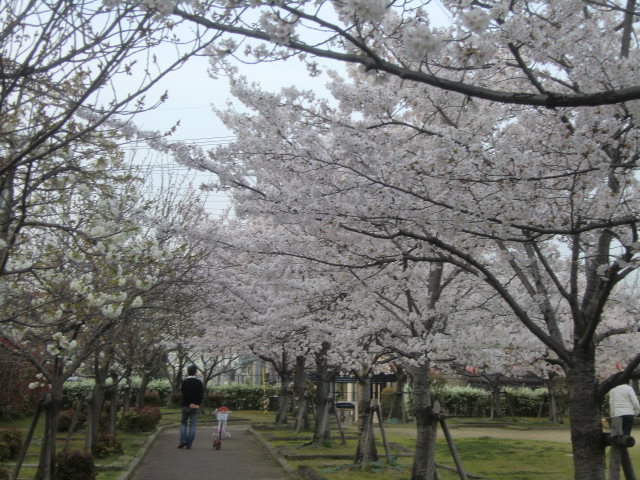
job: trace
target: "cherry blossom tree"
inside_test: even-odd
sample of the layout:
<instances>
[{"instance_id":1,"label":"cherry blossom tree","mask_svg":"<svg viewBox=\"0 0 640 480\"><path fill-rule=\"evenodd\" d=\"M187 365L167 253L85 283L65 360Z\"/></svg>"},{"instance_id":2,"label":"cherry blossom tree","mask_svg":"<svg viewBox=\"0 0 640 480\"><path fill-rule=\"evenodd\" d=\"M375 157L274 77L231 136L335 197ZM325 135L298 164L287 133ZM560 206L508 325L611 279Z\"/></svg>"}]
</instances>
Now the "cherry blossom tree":
<instances>
[{"instance_id":1,"label":"cherry blossom tree","mask_svg":"<svg viewBox=\"0 0 640 480\"><path fill-rule=\"evenodd\" d=\"M210 51L215 68L221 57L242 53L260 61L286 58L302 53L314 74L318 70L313 58L325 58L361 65L354 86L338 80L333 90L342 107L335 115L325 103L306 109L300 98L311 96L291 89L276 100L264 95L245 101L262 109L268 100L274 113L254 143L237 150L238 157L260 151L263 162L287 157L292 160L278 172L298 179L257 189L248 179L262 176L222 161L210 169L222 174L227 185L246 185L246 197L278 198L280 208L273 210L280 222L301 219L321 232L348 231L384 241L399 239L419 246L402 257L408 262L447 262L488 284L519 320L554 355L566 374L570 396L575 478L601 480L604 476L599 406L607 390L629 377L640 361L636 352L619 372L599 381L596 374L599 347L619 333L631 335L636 326L628 314L632 306L615 303L622 283L636 268L637 236L636 184L638 91L636 72L638 49L632 33L637 11L636 1L488 2L462 2L442 1L452 18L448 25L438 28L430 22L429 10L404 2L343 2L334 14L329 3L285 2L274 4L202 2L195 7L171 4L166 11L216 32L273 42L276 46L245 44L225 35ZM244 136L253 122L235 118ZM295 104L298 109L277 109L283 103Z\"/></svg>"},{"instance_id":2,"label":"cherry blossom tree","mask_svg":"<svg viewBox=\"0 0 640 480\"><path fill-rule=\"evenodd\" d=\"M328 395L332 376L338 371L349 371L350 357L359 344L351 332L340 327L349 316L342 310L346 304L344 298L353 285L344 283L344 278L351 278L351 283L358 282L353 276L337 271L334 267L318 264L304 258L273 254L273 250L279 247L278 239L301 242L301 232L296 228L285 237L283 228L276 233L271 232L267 224L248 214L224 235L217 231L214 238L224 246L222 250L239 252L218 254L214 262L218 278L223 277L220 296L228 295L237 302L231 308L216 302L216 322L207 321L202 338L204 342L232 342L271 364L278 375L280 384L279 407L276 423L286 423L293 376L296 372L297 423L299 427L305 412L306 395L303 389L305 370L299 367L315 361L316 395L316 411L321 413L316 420L315 437L318 443L325 438L327 423L324 418L330 414L331 399ZM231 314L221 316L221 311Z\"/></svg>"},{"instance_id":3,"label":"cherry blossom tree","mask_svg":"<svg viewBox=\"0 0 640 480\"><path fill-rule=\"evenodd\" d=\"M217 231L215 238L222 245L219 253L211 263L216 278L224 278L216 289L216 297L225 300L216 302L210 308L215 312L216 318L213 322L209 319L211 315L206 315L201 327L203 331L202 338L206 344L235 345L236 350L249 353L269 363L277 374L280 385L279 405L276 423L281 424L286 423L290 404L296 362L317 350L328 337L326 322L318 324L314 321L324 298L317 285L312 270L305 261L262 253L264 230L259 229L260 238L256 238L256 224L246 228L232 227L227 232ZM305 395L298 392L299 400L304 401ZM305 408L300 403L297 408Z\"/></svg>"},{"instance_id":4,"label":"cherry blossom tree","mask_svg":"<svg viewBox=\"0 0 640 480\"><path fill-rule=\"evenodd\" d=\"M624 74L633 70L633 23L638 14L636 1L609 0L603 2L590 0L550 1L540 3L495 1L485 2L445 0L438 2L398 2L389 0L330 2L236 2L220 1L180 2L160 0L154 3L161 13L188 20L211 31L225 33L210 51L214 58L231 55L251 61L274 61L298 56L307 63L310 74L318 74L318 59L350 63L374 74L391 75L401 79L496 102L531 105L545 108L591 106L620 103L640 98L640 87L634 77ZM590 78L607 78L601 83L591 83L588 88L573 80L581 78L584 68ZM513 80L506 84L495 84L496 76ZM264 42L256 44L246 43L246 38ZM437 16L445 10L446 22ZM479 70L487 75L468 75Z\"/></svg>"},{"instance_id":5,"label":"cherry blossom tree","mask_svg":"<svg viewBox=\"0 0 640 480\"><path fill-rule=\"evenodd\" d=\"M164 101L166 94L157 98L147 98L148 91L162 78L177 68L208 44L204 37L183 41L175 34L176 22L159 22L157 12L141 9L134 4L105 7L101 2L87 1L48 0L36 2L25 0L10 0L0 5L0 22L3 26L0 42L0 110L2 114L3 135L1 144L3 161L0 166L2 198L9 194L14 171L52 157L71 159L80 139L85 143L107 120L121 116L129 119L134 113L149 110ZM157 47L167 43L175 46L158 55ZM61 164L51 171L74 167Z\"/></svg>"},{"instance_id":6,"label":"cherry blossom tree","mask_svg":"<svg viewBox=\"0 0 640 480\"><path fill-rule=\"evenodd\" d=\"M136 237L143 215L131 192L116 189L128 175L116 146L127 142L134 131L127 122L133 114L157 106L164 98L144 99L150 88L206 45L207 41L181 42L174 34L175 24L156 23L156 15L132 5L106 9L99 2L39 1L3 1L0 11L3 28L0 37L0 121L3 133L0 143L0 300L3 346L28 359L40 372L39 382L49 389L45 434L37 477L48 480L53 473L54 443L63 382L79 368L107 339L106 333L129 319L156 283L153 277L142 273L149 264L160 265L170 257L171 249L160 245L155 239ZM156 56L156 48L165 42L175 45L175 54ZM117 127L110 122L120 115Z\"/></svg>"},{"instance_id":7,"label":"cherry blossom tree","mask_svg":"<svg viewBox=\"0 0 640 480\"><path fill-rule=\"evenodd\" d=\"M174 232L169 236L153 226L148 227L149 201L140 198L136 185L140 183L121 162L117 150L112 149L112 155L79 162L77 171L61 171L55 176L46 176L18 203L22 218L14 223L20 227L11 230L12 240L3 273L3 304L1 330L4 348L16 356L27 359L40 373L34 384L47 389L45 433L38 470L38 478L50 478L53 472L58 415L62 400L62 388L65 380L83 368L92 368L96 378L96 386L91 404L94 412L86 447L91 449L97 434L97 417L104 398L107 377L113 372L113 334L125 330L124 325L133 322L137 311L153 307L152 299L166 297L169 288L181 290L176 283L186 284L188 271L195 265L193 251L179 242ZM38 164L33 164L31 170L36 178L39 173ZM87 174L89 166L96 169Z\"/></svg>"},{"instance_id":8,"label":"cherry blossom tree","mask_svg":"<svg viewBox=\"0 0 640 480\"><path fill-rule=\"evenodd\" d=\"M126 283L138 280L127 270L144 260L146 250L127 241L126 227L111 216L118 203L116 198L105 198L99 206L89 207L87 198L74 205L85 212L73 217L82 227L83 235L75 238L64 235L54 235L48 230L29 229L28 238L23 230L19 251L13 255L13 261L8 263L9 279L2 329L5 346L18 356L23 356L38 369L41 382L50 388L46 405L46 426L39 467L38 478L49 478L52 471L57 420L62 398L62 385L101 344L103 335L128 315L130 311L141 306L144 288L124 289ZM28 269L15 267L15 261L28 256L35 259ZM57 217L49 215L50 221Z\"/></svg>"},{"instance_id":9,"label":"cherry blossom tree","mask_svg":"<svg viewBox=\"0 0 640 480\"><path fill-rule=\"evenodd\" d=\"M310 248L303 238L286 246L289 255L321 258L345 266L345 255L383 264L398 261L447 263L485 284L508 308L509 314L535 335L565 372L570 393L576 478L602 478L603 449L600 437L600 403L609 388L630 375L640 361L633 351L622 371L600 381L595 377L599 352L616 334L633 335L637 326L632 315L635 307L620 290L626 278L635 270L635 164L637 141L631 110L625 105L566 111L472 102L448 92L427 92L423 87L390 78L380 80L353 71L354 85L337 78L333 88L340 111L292 87L275 96L255 89L238 80L233 87L246 105L262 113L254 117L225 112L222 118L244 134L236 144L216 151L214 163L201 157L194 161L223 173L226 184L247 186L238 198L246 211L261 209L279 225L296 223L326 239ZM402 242L407 248L385 256L389 242ZM342 241L356 233L370 238L368 244ZM493 329L480 327L478 338L486 337ZM260 180L255 186L246 181L252 176Z\"/></svg>"},{"instance_id":10,"label":"cherry blossom tree","mask_svg":"<svg viewBox=\"0 0 640 480\"><path fill-rule=\"evenodd\" d=\"M216 377L234 372L241 356L249 352L249 347L244 341L247 337L241 329L247 314L246 309L252 310L238 295L234 287L236 279L224 253L225 248L221 248L215 243L206 243L207 253L199 273L202 281L194 291L198 293L190 298L182 312L186 317L185 321L176 326L162 343L166 352L170 352L169 358L173 357L174 364L173 369L176 374L180 374L187 362L196 365L202 373L205 388ZM174 375L174 389L179 390L180 376ZM217 229L218 222L214 221L206 224L208 228ZM235 259L230 262L238 268L238 264ZM187 237L191 237L191 233L187 233Z\"/></svg>"},{"instance_id":11,"label":"cherry blossom tree","mask_svg":"<svg viewBox=\"0 0 640 480\"><path fill-rule=\"evenodd\" d=\"M370 359L372 352L379 354L386 351L412 373L419 441L415 457L414 478L429 478L435 475L435 439L438 417L433 414L429 383L429 373L432 362L446 356L452 362L470 346L461 340L478 338L467 334L467 316L481 317L483 310L488 317L490 309L485 298L480 306L467 302L454 308L461 298L468 298L473 287L456 281L464 278L456 267L444 272L442 263L433 266L431 273L425 273L421 263L389 262L389 258L396 258L403 245L389 242L385 250L372 248L370 238L347 233L349 239L331 246L353 252L349 260L343 255L333 255L334 261L344 262L340 270L330 265L331 248L321 257L322 243L336 242L336 237L325 234L313 242L290 217L286 226L273 224L271 232L265 219L257 216L267 214L267 204L261 195L257 204L247 199L243 192L237 192L243 203L237 211L244 218L226 243L234 242L237 247L262 251L262 262L252 261L251 279L247 278L243 283L252 285L254 293L246 298L269 298L269 308L256 309L268 312L264 333L254 334L263 350L278 336L293 349L294 338L302 335L306 338L294 340L308 344L312 350L315 342L327 346L317 353L316 370L330 374L332 370L323 367L324 352L332 352L336 371L355 373L361 384L360 392L364 395L359 401L361 441L356 454L357 461L376 457L371 436L365 444L370 402L368 382L375 366ZM244 167L258 174L260 190L271 185L271 176L243 158ZM347 269L366 254L357 252L367 252L368 268ZM277 218L283 205L278 201L269 204L269 215ZM255 314L248 316L249 324L241 327L243 331L252 331L259 323ZM316 423L317 442L322 440L323 416ZM328 403L321 397L315 411L325 412ZM281 187L292 179L280 178L278 191L287 192ZM315 335L323 330L330 343ZM457 340L457 350L453 354L452 340ZM249 233L257 228L260 236L253 236ZM281 380L285 386L289 379L285 374ZM281 407L287 396L281 393ZM294 328L292 313L298 317ZM295 310L295 305L302 305L302 311ZM509 332L512 339L517 325ZM494 365L501 364L496 356ZM483 296L475 292L475 299ZM300 332L302 321L306 327ZM272 268L279 265L275 274Z\"/></svg>"}]
</instances>

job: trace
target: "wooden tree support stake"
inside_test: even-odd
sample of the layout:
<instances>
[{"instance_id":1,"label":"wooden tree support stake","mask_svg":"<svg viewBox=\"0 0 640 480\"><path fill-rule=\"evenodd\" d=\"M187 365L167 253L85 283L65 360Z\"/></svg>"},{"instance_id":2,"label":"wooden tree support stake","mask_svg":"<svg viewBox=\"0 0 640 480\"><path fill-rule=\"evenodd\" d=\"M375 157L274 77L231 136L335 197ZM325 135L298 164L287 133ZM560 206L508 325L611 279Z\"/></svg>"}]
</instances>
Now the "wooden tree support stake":
<instances>
[{"instance_id":1,"label":"wooden tree support stake","mask_svg":"<svg viewBox=\"0 0 640 480\"><path fill-rule=\"evenodd\" d=\"M341 442L344 446L346 444L346 440L345 435L343 428L337 408L335 404L332 400L331 405L331 410L336 419L337 425L338 428L341 436Z\"/></svg>"},{"instance_id":2,"label":"wooden tree support stake","mask_svg":"<svg viewBox=\"0 0 640 480\"><path fill-rule=\"evenodd\" d=\"M79 398L76 403L75 411L74 412L72 418L62 449L63 451L67 449L71 439L79 420L80 412L83 403L83 399Z\"/></svg>"},{"instance_id":3,"label":"wooden tree support stake","mask_svg":"<svg viewBox=\"0 0 640 480\"><path fill-rule=\"evenodd\" d=\"M45 396L38 402L30 427L24 440L21 447L11 480L17 480L23 463L32 440L33 435L37 426L43 407L45 400Z\"/></svg>"},{"instance_id":4,"label":"wooden tree support stake","mask_svg":"<svg viewBox=\"0 0 640 480\"><path fill-rule=\"evenodd\" d=\"M387 439L382 416L381 407L377 400L372 400L372 409L375 409L377 416L381 433L383 444L385 450L385 454L387 461L390 465L391 461L392 463L390 451Z\"/></svg>"},{"instance_id":5,"label":"wooden tree support stake","mask_svg":"<svg viewBox=\"0 0 640 480\"><path fill-rule=\"evenodd\" d=\"M330 406L328 401L324 404L323 411L323 416L321 420L320 430L320 434L318 440L316 441L321 442L324 440L327 433L328 421L329 414L330 410Z\"/></svg>"},{"instance_id":6,"label":"wooden tree support stake","mask_svg":"<svg viewBox=\"0 0 640 480\"><path fill-rule=\"evenodd\" d=\"M442 430L444 434L451 453L459 476L461 480L469 480L462 466L461 460L457 451L457 449L454 443L445 420L445 414L439 414L439 420Z\"/></svg>"}]
</instances>

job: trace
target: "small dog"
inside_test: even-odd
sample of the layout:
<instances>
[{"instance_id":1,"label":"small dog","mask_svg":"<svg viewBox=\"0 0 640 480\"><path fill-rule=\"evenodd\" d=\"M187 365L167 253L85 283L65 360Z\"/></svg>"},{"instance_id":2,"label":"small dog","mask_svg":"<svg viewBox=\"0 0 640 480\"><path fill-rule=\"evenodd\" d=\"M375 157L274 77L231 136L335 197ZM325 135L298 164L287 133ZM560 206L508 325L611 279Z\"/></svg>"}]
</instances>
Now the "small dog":
<instances>
[{"instance_id":1,"label":"small dog","mask_svg":"<svg viewBox=\"0 0 640 480\"><path fill-rule=\"evenodd\" d=\"M213 438L213 449L215 450L219 450L221 447L221 439L219 438Z\"/></svg>"}]
</instances>

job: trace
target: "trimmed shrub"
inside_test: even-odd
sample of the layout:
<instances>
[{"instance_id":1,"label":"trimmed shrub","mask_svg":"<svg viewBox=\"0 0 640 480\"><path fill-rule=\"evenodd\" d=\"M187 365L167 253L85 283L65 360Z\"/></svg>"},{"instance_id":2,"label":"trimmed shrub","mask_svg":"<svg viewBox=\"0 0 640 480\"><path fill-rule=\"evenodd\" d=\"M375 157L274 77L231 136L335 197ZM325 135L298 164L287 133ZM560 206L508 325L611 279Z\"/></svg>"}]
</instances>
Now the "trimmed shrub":
<instances>
[{"instance_id":1,"label":"trimmed shrub","mask_svg":"<svg viewBox=\"0 0 640 480\"><path fill-rule=\"evenodd\" d=\"M490 391L473 387L464 387L443 385L433 390L434 398L438 400L446 414L450 416L475 417L489 416L492 398ZM525 387L506 387L501 390L508 403L505 407L505 412L522 417L536 417L541 413L548 414L549 394L546 388L533 389Z\"/></svg>"},{"instance_id":2,"label":"trimmed shrub","mask_svg":"<svg viewBox=\"0 0 640 480\"><path fill-rule=\"evenodd\" d=\"M490 395L488 391L481 389L470 387L450 386L446 386L441 388L438 388L434 396L440 403L445 413L450 416L486 416L490 410Z\"/></svg>"},{"instance_id":3,"label":"trimmed shrub","mask_svg":"<svg viewBox=\"0 0 640 480\"><path fill-rule=\"evenodd\" d=\"M93 447L93 455L97 458L103 458L108 457L114 455L121 455L123 452L123 448L122 443L114 434L110 434L105 432L98 437L97 441Z\"/></svg>"},{"instance_id":4,"label":"trimmed shrub","mask_svg":"<svg viewBox=\"0 0 640 480\"><path fill-rule=\"evenodd\" d=\"M548 410L548 391L544 388L532 389L524 387L518 388L507 388L504 390L505 394L513 413L515 416L536 417L540 411L540 406L547 407L545 411Z\"/></svg>"},{"instance_id":5,"label":"trimmed shrub","mask_svg":"<svg viewBox=\"0 0 640 480\"><path fill-rule=\"evenodd\" d=\"M218 408L222 406L226 406L225 403L225 394L222 392L207 392L206 397L208 406L213 409Z\"/></svg>"},{"instance_id":6,"label":"trimmed shrub","mask_svg":"<svg viewBox=\"0 0 640 480\"><path fill-rule=\"evenodd\" d=\"M17 460L23 441L22 433L16 429L0 429L0 461Z\"/></svg>"},{"instance_id":7,"label":"trimmed shrub","mask_svg":"<svg viewBox=\"0 0 640 480\"><path fill-rule=\"evenodd\" d=\"M57 428L58 432L66 432L70 429L73 419L73 418L76 413L76 409L72 408L60 412L58 422L58 426ZM80 411L77 419L76 428L82 427L86 422L86 412Z\"/></svg>"},{"instance_id":8,"label":"trimmed shrub","mask_svg":"<svg viewBox=\"0 0 640 480\"><path fill-rule=\"evenodd\" d=\"M161 418L161 413L158 407L154 406L145 406L145 407L131 411L124 414L121 420L120 425L123 430L129 432L145 432L153 430L157 425Z\"/></svg>"},{"instance_id":9,"label":"trimmed shrub","mask_svg":"<svg viewBox=\"0 0 640 480\"><path fill-rule=\"evenodd\" d=\"M211 402L208 406L212 408L217 408L221 406L226 406L233 410L262 410L265 397L278 395L279 391L276 386L247 385L243 384L230 384L228 385L218 385L208 388L208 395L207 400Z\"/></svg>"},{"instance_id":10,"label":"trimmed shrub","mask_svg":"<svg viewBox=\"0 0 640 480\"><path fill-rule=\"evenodd\" d=\"M381 402L382 410L386 416L390 412L392 403L393 404L395 393L394 389L390 387L385 387L381 393Z\"/></svg>"},{"instance_id":11,"label":"trimmed shrub","mask_svg":"<svg viewBox=\"0 0 640 480\"><path fill-rule=\"evenodd\" d=\"M170 393L170 405L174 407L180 407L181 405L182 400L182 396L180 391L175 391Z\"/></svg>"},{"instance_id":12,"label":"trimmed shrub","mask_svg":"<svg viewBox=\"0 0 640 480\"><path fill-rule=\"evenodd\" d=\"M170 400L172 392L172 386L170 382L165 379L154 379L156 380L151 380L147 386L147 390L150 392L154 392L158 397L158 405L166 405Z\"/></svg>"},{"instance_id":13,"label":"trimmed shrub","mask_svg":"<svg viewBox=\"0 0 640 480\"><path fill-rule=\"evenodd\" d=\"M93 456L89 453L84 453L77 451L62 451L56 455L56 462L55 471L52 480L95 480L97 473Z\"/></svg>"},{"instance_id":14,"label":"trimmed shrub","mask_svg":"<svg viewBox=\"0 0 640 480\"><path fill-rule=\"evenodd\" d=\"M227 406L233 410L261 410L265 397L278 396L278 387L273 385L266 386L260 385L228 384L209 386L207 390L207 406L214 408L222 406ZM157 379L149 382L145 396L145 405L156 406L173 405L171 406L181 406L181 392L172 391L170 381L163 379ZM85 398L92 393L94 386L94 380L88 379L87 380L71 381L65 383L63 394L63 409L69 409L74 408L79 398ZM141 380L134 377L129 393L133 398ZM126 394L125 385L120 388L121 393Z\"/></svg>"},{"instance_id":15,"label":"trimmed shrub","mask_svg":"<svg viewBox=\"0 0 640 480\"><path fill-rule=\"evenodd\" d=\"M85 379L81 380L65 381L63 388L63 403L62 408L66 410L75 408L78 403L78 400L87 398L92 394L95 384L95 382L91 379Z\"/></svg>"},{"instance_id":16,"label":"trimmed shrub","mask_svg":"<svg viewBox=\"0 0 640 480\"><path fill-rule=\"evenodd\" d=\"M159 406L163 404L162 402L161 404L161 398L158 392L156 391L151 390L147 390L145 393L144 398L144 402L145 406Z\"/></svg>"}]
</instances>

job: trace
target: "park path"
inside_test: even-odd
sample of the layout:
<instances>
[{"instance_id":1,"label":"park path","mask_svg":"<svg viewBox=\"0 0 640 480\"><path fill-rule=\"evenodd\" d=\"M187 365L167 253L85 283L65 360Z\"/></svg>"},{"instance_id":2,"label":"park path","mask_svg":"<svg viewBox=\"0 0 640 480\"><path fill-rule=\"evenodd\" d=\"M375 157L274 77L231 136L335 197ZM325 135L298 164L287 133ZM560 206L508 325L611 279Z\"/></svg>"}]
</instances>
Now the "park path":
<instances>
[{"instance_id":1,"label":"park path","mask_svg":"<svg viewBox=\"0 0 640 480\"><path fill-rule=\"evenodd\" d=\"M215 427L211 426L198 426L196 437L191 449L178 449L178 428L172 428L160 432L153 444L139 464L133 475L132 480L206 480L210 479L247 480L287 480L287 473L249 429L247 425L233 425L231 421L228 429L232 437L223 439L221 450L212 450L212 437Z\"/></svg>"}]
</instances>

